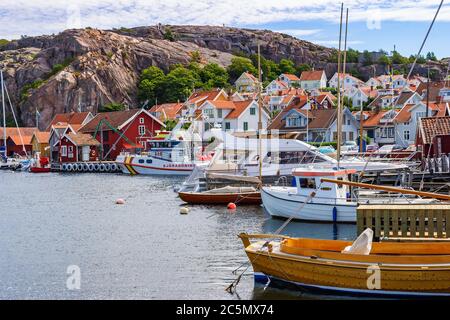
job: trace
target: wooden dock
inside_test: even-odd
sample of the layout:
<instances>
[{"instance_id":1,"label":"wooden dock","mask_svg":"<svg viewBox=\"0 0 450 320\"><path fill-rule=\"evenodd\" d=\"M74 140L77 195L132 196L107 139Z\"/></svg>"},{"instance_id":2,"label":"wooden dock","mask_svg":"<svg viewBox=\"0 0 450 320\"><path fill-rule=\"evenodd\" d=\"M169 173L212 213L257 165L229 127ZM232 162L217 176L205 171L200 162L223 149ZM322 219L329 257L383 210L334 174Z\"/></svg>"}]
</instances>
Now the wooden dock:
<instances>
[{"instance_id":1,"label":"wooden dock","mask_svg":"<svg viewBox=\"0 0 450 320\"><path fill-rule=\"evenodd\" d=\"M362 205L357 208L357 230L359 235L367 228L371 228L374 232L374 239L391 238L431 238L450 239L450 204L442 204L416 205L413 204L409 205Z\"/></svg>"}]
</instances>

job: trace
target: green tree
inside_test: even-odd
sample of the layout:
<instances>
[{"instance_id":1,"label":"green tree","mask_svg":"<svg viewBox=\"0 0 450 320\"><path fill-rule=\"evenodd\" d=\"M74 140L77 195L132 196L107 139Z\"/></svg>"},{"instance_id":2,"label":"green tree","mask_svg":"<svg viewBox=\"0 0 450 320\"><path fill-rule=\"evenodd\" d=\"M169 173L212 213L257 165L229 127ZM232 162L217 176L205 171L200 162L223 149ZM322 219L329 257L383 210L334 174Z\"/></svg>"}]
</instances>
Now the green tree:
<instances>
[{"instance_id":1,"label":"green tree","mask_svg":"<svg viewBox=\"0 0 450 320\"><path fill-rule=\"evenodd\" d=\"M297 66L296 67L296 73L300 78L301 74L305 71L309 71L312 70L311 66L308 64L301 64Z\"/></svg>"},{"instance_id":2,"label":"green tree","mask_svg":"<svg viewBox=\"0 0 450 320\"><path fill-rule=\"evenodd\" d=\"M10 41L6 39L0 39L0 47L7 45Z\"/></svg>"},{"instance_id":3,"label":"green tree","mask_svg":"<svg viewBox=\"0 0 450 320\"><path fill-rule=\"evenodd\" d=\"M194 88L196 88L198 84L197 74L186 68L182 67L177 67L171 71L167 74L165 79L164 88L165 89L163 98L164 102L181 100L180 101L187 99L192 92Z\"/></svg>"},{"instance_id":4,"label":"green tree","mask_svg":"<svg viewBox=\"0 0 450 320\"><path fill-rule=\"evenodd\" d=\"M378 63L386 66L393 64L391 62L391 59L386 55L384 54L380 56L378 60Z\"/></svg>"},{"instance_id":5,"label":"green tree","mask_svg":"<svg viewBox=\"0 0 450 320\"><path fill-rule=\"evenodd\" d=\"M368 66L373 65L373 58L371 53L367 50L366 49L363 53L363 57L364 63L363 61L364 66Z\"/></svg>"},{"instance_id":6,"label":"green tree","mask_svg":"<svg viewBox=\"0 0 450 320\"><path fill-rule=\"evenodd\" d=\"M351 48L350 47L347 51L347 62L350 63L358 63L359 59L360 52Z\"/></svg>"},{"instance_id":7,"label":"green tree","mask_svg":"<svg viewBox=\"0 0 450 320\"><path fill-rule=\"evenodd\" d=\"M143 70L141 74L141 78L138 87L138 96L141 101L149 100L149 105L154 105L157 101L161 101L163 99L164 91L164 85L166 81L166 77L163 71L159 68L155 66L151 66L148 68Z\"/></svg>"},{"instance_id":8,"label":"green tree","mask_svg":"<svg viewBox=\"0 0 450 320\"><path fill-rule=\"evenodd\" d=\"M281 59L279 64L279 68L280 74L282 73L293 74L296 72L295 65L295 64L292 60L286 59Z\"/></svg>"},{"instance_id":9,"label":"green tree","mask_svg":"<svg viewBox=\"0 0 450 320\"><path fill-rule=\"evenodd\" d=\"M433 53L435 52L428 52L426 56L426 59L429 60L433 61L437 61L437 58L435 54Z\"/></svg>"},{"instance_id":10,"label":"green tree","mask_svg":"<svg viewBox=\"0 0 450 320\"><path fill-rule=\"evenodd\" d=\"M202 84L203 89L209 89L217 87L218 88L226 87L228 83L228 74L226 70L215 63L208 63L204 68L199 70L199 74Z\"/></svg>"},{"instance_id":11,"label":"green tree","mask_svg":"<svg viewBox=\"0 0 450 320\"><path fill-rule=\"evenodd\" d=\"M399 52L395 51L394 50L392 57L392 64L407 64L409 63L409 59L401 55Z\"/></svg>"},{"instance_id":12,"label":"green tree","mask_svg":"<svg viewBox=\"0 0 450 320\"><path fill-rule=\"evenodd\" d=\"M175 37L173 33L172 32L172 31L168 26L165 30L164 34L163 36L165 40L168 40L172 42L175 41Z\"/></svg>"},{"instance_id":13,"label":"green tree","mask_svg":"<svg viewBox=\"0 0 450 320\"><path fill-rule=\"evenodd\" d=\"M101 112L108 112L121 111L125 110L125 106L122 104L113 102L104 105L100 107L98 111Z\"/></svg>"},{"instance_id":14,"label":"green tree","mask_svg":"<svg viewBox=\"0 0 450 320\"><path fill-rule=\"evenodd\" d=\"M253 75L257 75L257 71L252 62L250 59L242 57L236 57L232 58L231 63L228 67L227 70L229 75L230 81L235 82L242 73L247 71L248 72L252 73Z\"/></svg>"}]
</instances>

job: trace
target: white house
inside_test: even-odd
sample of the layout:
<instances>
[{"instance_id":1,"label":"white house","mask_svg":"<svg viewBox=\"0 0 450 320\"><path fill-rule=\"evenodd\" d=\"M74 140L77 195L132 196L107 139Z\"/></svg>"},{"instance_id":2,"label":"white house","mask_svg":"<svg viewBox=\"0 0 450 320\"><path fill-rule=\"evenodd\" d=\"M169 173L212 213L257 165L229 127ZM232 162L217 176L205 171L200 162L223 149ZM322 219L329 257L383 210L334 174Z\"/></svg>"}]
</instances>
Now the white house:
<instances>
[{"instance_id":1,"label":"white house","mask_svg":"<svg viewBox=\"0 0 450 320\"><path fill-rule=\"evenodd\" d=\"M420 119L427 116L427 106L423 101L418 103L408 104L403 107L398 113L394 119L395 125L395 143L402 146L406 147L410 145L415 143L416 139L416 134ZM441 116L445 116L448 112L447 107L445 103L431 103L429 106L428 116L432 117Z\"/></svg>"},{"instance_id":2,"label":"white house","mask_svg":"<svg viewBox=\"0 0 450 320\"><path fill-rule=\"evenodd\" d=\"M283 90L285 90L289 88L288 84L284 82L279 80L280 79L276 79L269 83L269 85L265 88L267 94L271 95Z\"/></svg>"},{"instance_id":3,"label":"white house","mask_svg":"<svg viewBox=\"0 0 450 320\"><path fill-rule=\"evenodd\" d=\"M379 87L383 86L382 85L381 81L377 78L371 77L365 84L369 87L375 88Z\"/></svg>"},{"instance_id":4,"label":"white house","mask_svg":"<svg viewBox=\"0 0 450 320\"><path fill-rule=\"evenodd\" d=\"M318 90L327 86L327 78L325 72L322 70L319 70L315 71L303 71L300 78L300 86L301 88L309 91L314 90Z\"/></svg>"},{"instance_id":5,"label":"white house","mask_svg":"<svg viewBox=\"0 0 450 320\"><path fill-rule=\"evenodd\" d=\"M279 80L287 84L289 88L292 87L300 87L300 78L293 74L289 74L285 73L279 76Z\"/></svg>"},{"instance_id":6,"label":"white house","mask_svg":"<svg viewBox=\"0 0 450 320\"><path fill-rule=\"evenodd\" d=\"M357 107L359 108L361 107L371 99L375 99L378 95L378 91L374 89L373 91L371 87L355 87L350 89L345 92L345 96L349 98L352 102L353 107Z\"/></svg>"},{"instance_id":7,"label":"white house","mask_svg":"<svg viewBox=\"0 0 450 320\"><path fill-rule=\"evenodd\" d=\"M200 107L204 117L204 128L207 132L210 128L217 127L221 127L223 130L240 132L249 131L255 131L258 129L259 111L258 104L256 100L234 101L215 101L207 100ZM262 124L264 129L267 128L270 117L268 113L263 108L262 119Z\"/></svg>"},{"instance_id":8,"label":"white house","mask_svg":"<svg viewBox=\"0 0 450 320\"><path fill-rule=\"evenodd\" d=\"M243 72L241 76L235 81L235 87L238 93L239 92L243 93L252 92L256 92L257 86L258 81L257 78L250 73L248 72Z\"/></svg>"},{"instance_id":9,"label":"white house","mask_svg":"<svg viewBox=\"0 0 450 320\"><path fill-rule=\"evenodd\" d=\"M340 85L345 89L349 89L352 87L360 86L365 85L363 81L349 74L345 74L345 78L343 74L340 74L340 79L344 82ZM338 86L338 77L336 72L331 79L329 81L329 86L333 88L337 88Z\"/></svg>"}]
</instances>

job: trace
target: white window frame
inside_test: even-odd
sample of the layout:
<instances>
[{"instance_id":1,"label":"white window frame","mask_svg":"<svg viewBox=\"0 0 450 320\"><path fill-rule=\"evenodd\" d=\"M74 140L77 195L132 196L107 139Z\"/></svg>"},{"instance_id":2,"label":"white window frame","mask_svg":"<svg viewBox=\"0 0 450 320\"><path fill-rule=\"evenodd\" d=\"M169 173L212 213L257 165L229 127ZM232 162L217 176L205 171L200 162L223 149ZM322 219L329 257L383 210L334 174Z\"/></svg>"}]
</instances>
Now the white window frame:
<instances>
[{"instance_id":1,"label":"white window frame","mask_svg":"<svg viewBox=\"0 0 450 320\"><path fill-rule=\"evenodd\" d=\"M139 123L142 124L146 123L145 122L145 121L144 117L140 117L139 119Z\"/></svg>"},{"instance_id":2,"label":"white window frame","mask_svg":"<svg viewBox=\"0 0 450 320\"><path fill-rule=\"evenodd\" d=\"M145 134L145 130L146 132L145 127L145 125L140 125L138 128L138 133L140 136L144 136Z\"/></svg>"},{"instance_id":3,"label":"white window frame","mask_svg":"<svg viewBox=\"0 0 450 320\"><path fill-rule=\"evenodd\" d=\"M67 146L63 145L62 147L61 145L61 156L66 157L67 157Z\"/></svg>"}]
</instances>

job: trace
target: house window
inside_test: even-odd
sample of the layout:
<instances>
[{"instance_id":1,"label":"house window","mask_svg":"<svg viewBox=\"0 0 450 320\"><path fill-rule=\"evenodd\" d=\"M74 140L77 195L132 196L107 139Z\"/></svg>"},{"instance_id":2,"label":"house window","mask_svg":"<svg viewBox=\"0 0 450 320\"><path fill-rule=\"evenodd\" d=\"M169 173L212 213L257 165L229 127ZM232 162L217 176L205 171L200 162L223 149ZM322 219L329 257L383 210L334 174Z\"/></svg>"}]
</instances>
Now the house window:
<instances>
[{"instance_id":1,"label":"house window","mask_svg":"<svg viewBox=\"0 0 450 320\"><path fill-rule=\"evenodd\" d=\"M250 115L255 115L256 113L256 108L252 107L251 109L250 107Z\"/></svg>"},{"instance_id":2,"label":"house window","mask_svg":"<svg viewBox=\"0 0 450 320\"><path fill-rule=\"evenodd\" d=\"M140 125L138 128L139 135L142 136L144 135L146 130L145 131L145 127L144 125Z\"/></svg>"},{"instance_id":3,"label":"house window","mask_svg":"<svg viewBox=\"0 0 450 320\"><path fill-rule=\"evenodd\" d=\"M230 130L231 129L231 125L230 122L225 122L225 128L226 130Z\"/></svg>"},{"instance_id":4,"label":"house window","mask_svg":"<svg viewBox=\"0 0 450 320\"><path fill-rule=\"evenodd\" d=\"M212 109L206 109L205 108L204 113L208 118L214 118L214 114Z\"/></svg>"},{"instance_id":5,"label":"house window","mask_svg":"<svg viewBox=\"0 0 450 320\"><path fill-rule=\"evenodd\" d=\"M140 124L144 124L144 120L145 121L143 117L141 117L140 119L139 117L139 122Z\"/></svg>"},{"instance_id":6,"label":"house window","mask_svg":"<svg viewBox=\"0 0 450 320\"><path fill-rule=\"evenodd\" d=\"M248 122L244 122L243 125L243 129L244 131L248 131Z\"/></svg>"},{"instance_id":7,"label":"house window","mask_svg":"<svg viewBox=\"0 0 450 320\"><path fill-rule=\"evenodd\" d=\"M410 132L409 130L405 130L403 133L404 140L409 141L410 139Z\"/></svg>"},{"instance_id":8,"label":"house window","mask_svg":"<svg viewBox=\"0 0 450 320\"><path fill-rule=\"evenodd\" d=\"M218 109L217 112L218 118L222 118L223 116L223 114L222 109Z\"/></svg>"},{"instance_id":9,"label":"house window","mask_svg":"<svg viewBox=\"0 0 450 320\"><path fill-rule=\"evenodd\" d=\"M300 119L297 117L291 117L287 119L289 120L288 121L287 126L290 127L299 127L300 125Z\"/></svg>"},{"instance_id":10,"label":"house window","mask_svg":"<svg viewBox=\"0 0 450 320\"><path fill-rule=\"evenodd\" d=\"M66 157L67 155L67 146L61 146L61 156Z\"/></svg>"},{"instance_id":11,"label":"house window","mask_svg":"<svg viewBox=\"0 0 450 320\"><path fill-rule=\"evenodd\" d=\"M333 141L337 141L337 132L333 132Z\"/></svg>"},{"instance_id":12,"label":"house window","mask_svg":"<svg viewBox=\"0 0 450 320\"><path fill-rule=\"evenodd\" d=\"M352 131L350 132L349 133L349 141L354 141L354 132Z\"/></svg>"}]
</instances>

